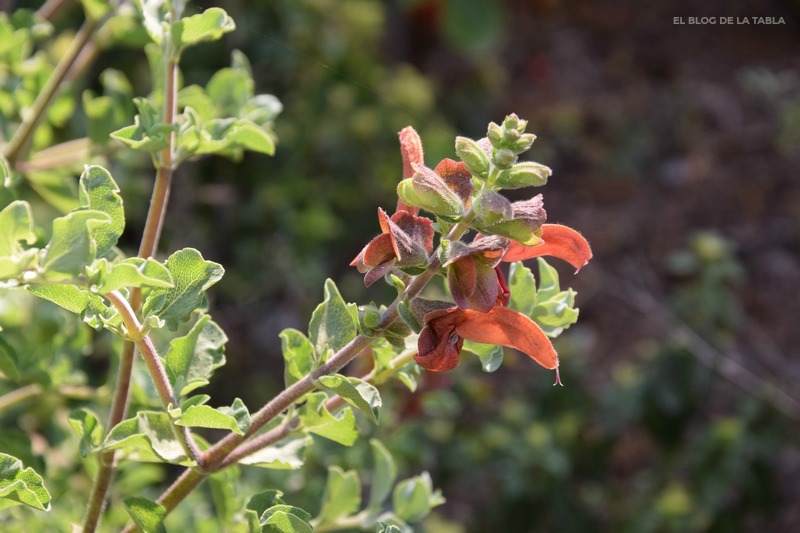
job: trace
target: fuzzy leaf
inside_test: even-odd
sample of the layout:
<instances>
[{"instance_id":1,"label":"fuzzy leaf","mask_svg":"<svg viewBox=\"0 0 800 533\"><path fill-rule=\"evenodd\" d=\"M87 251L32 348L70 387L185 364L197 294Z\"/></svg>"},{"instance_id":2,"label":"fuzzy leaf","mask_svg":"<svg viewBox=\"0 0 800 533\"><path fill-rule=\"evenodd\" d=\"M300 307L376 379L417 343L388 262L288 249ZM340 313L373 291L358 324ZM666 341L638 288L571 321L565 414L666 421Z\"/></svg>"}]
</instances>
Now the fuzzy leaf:
<instances>
[{"instance_id":1,"label":"fuzzy leaf","mask_svg":"<svg viewBox=\"0 0 800 533\"><path fill-rule=\"evenodd\" d=\"M50 301L72 312L80 315L84 321L97 324L97 316L104 314L107 310L106 304L100 296L80 287L73 285L51 284L53 285L40 285L27 287L28 291L39 297Z\"/></svg>"},{"instance_id":2,"label":"fuzzy leaf","mask_svg":"<svg viewBox=\"0 0 800 533\"><path fill-rule=\"evenodd\" d=\"M54 280L71 279L82 273L85 267L95 260L97 247L93 236L100 227L112 225L112 218L105 212L94 210L76 210L65 216L57 218L53 221L53 230L51 238L44 255L42 266L48 278Z\"/></svg>"},{"instance_id":3,"label":"fuzzy leaf","mask_svg":"<svg viewBox=\"0 0 800 533\"><path fill-rule=\"evenodd\" d=\"M179 396L183 396L198 388L207 384L214 370L225 364L224 346L228 339L220 327L212 321L210 315L202 315L186 335L175 339L170 342L170 346L164 358L166 371L175 390Z\"/></svg>"},{"instance_id":4,"label":"fuzzy leaf","mask_svg":"<svg viewBox=\"0 0 800 533\"><path fill-rule=\"evenodd\" d=\"M483 371L489 373L496 371L502 364L504 356L504 351L502 346L476 343L471 341L464 341L463 349L472 353L479 357Z\"/></svg>"},{"instance_id":5,"label":"fuzzy leaf","mask_svg":"<svg viewBox=\"0 0 800 533\"><path fill-rule=\"evenodd\" d=\"M339 467L334 465L328 468L328 475L325 489L322 500L322 507L317 519L320 524L334 522L337 518L348 516L358 511L361 503L361 484L356 471L352 470L345 472Z\"/></svg>"},{"instance_id":6,"label":"fuzzy leaf","mask_svg":"<svg viewBox=\"0 0 800 533\"><path fill-rule=\"evenodd\" d=\"M245 457L239 461L239 464L243 464L273 469L286 470L294 470L302 467L304 463L304 450L309 443L310 437L305 436L282 441L280 444L276 444L258 451Z\"/></svg>"},{"instance_id":7,"label":"fuzzy leaf","mask_svg":"<svg viewBox=\"0 0 800 533\"><path fill-rule=\"evenodd\" d=\"M335 284L331 279L327 279L324 288L324 301L314 310L309 326L309 338L314 347L317 354L324 354L328 349L338 351L357 335L357 322L353 312L345 302Z\"/></svg>"},{"instance_id":8,"label":"fuzzy leaf","mask_svg":"<svg viewBox=\"0 0 800 533\"><path fill-rule=\"evenodd\" d=\"M190 314L204 303L206 290L223 276L224 270L222 266L216 263L204 260L200 252L192 248L186 248L171 255L167 260L165 265L172 275L174 286L170 288L152 290L145 302L143 310L145 316L154 314L166 322L169 329L176 330L179 324L189 319Z\"/></svg>"},{"instance_id":9,"label":"fuzzy leaf","mask_svg":"<svg viewBox=\"0 0 800 533\"><path fill-rule=\"evenodd\" d=\"M30 205L24 201L13 201L0 212L0 258L12 257L22 252L23 248L19 243L23 241L29 244L35 243L36 237L33 230L33 220ZM2 270L0 270L0 277L2 277Z\"/></svg>"},{"instance_id":10,"label":"fuzzy leaf","mask_svg":"<svg viewBox=\"0 0 800 533\"><path fill-rule=\"evenodd\" d=\"M206 405L200 405L192 406L185 410L175 424L182 426L210 428L215 429L227 429L242 436L250 428L250 415L248 409L240 399L236 398L231 407L221 407L216 409Z\"/></svg>"},{"instance_id":11,"label":"fuzzy leaf","mask_svg":"<svg viewBox=\"0 0 800 533\"><path fill-rule=\"evenodd\" d=\"M117 242L124 230L125 222L122 198L119 195L119 188L107 170L99 166L93 165L87 165L79 180L79 198L83 209L88 210L100 211L107 214L111 223L98 226L93 233L96 249L96 255L101 256L110 250Z\"/></svg>"},{"instance_id":12,"label":"fuzzy leaf","mask_svg":"<svg viewBox=\"0 0 800 533\"><path fill-rule=\"evenodd\" d=\"M145 259L137 257L132 257L111 265L106 259L101 259L93 264L90 270L90 276L92 271L96 271L99 278L95 285L96 291L102 295L112 291L130 287L144 287L169 288L173 286L171 274L164 265L151 258Z\"/></svg>"},{"instance_id":13,"label":"fuzzy leaf","mask_svg":"<svg viewBox=\"0 0 800 533\"><path fill-rule=\"evenodd\" d=\"M394 512L402 519L411 522L416 522L427 516L432 508L445 502L439 490L433 491L431 477L426 471L420 475L400 482L395 488L393 495Z\"/></svg>"},{"instance_id":14,"label":"fuzzy leaf","mask_svg":"<svg viewBox=\"0 0 800 533\"><path fill-rule=\"evenodd\" d=\"M102 443L104 432L102 423L94 412L86 408L79 408L71 412L68 419L70 425L81 439L80 444L80 453L82 457L87 457L96 448Z\"/></svg>"},{"instance_id":15,"label":"fuzzy leaf","mask_svg":"<svg viewBox=\"0 0 800 533\"><path fill-rule=\"evenodd\" d=\"M309 513L297 507L280 504L267 509L261 517L259 522L262 533L313 533L313 529L309 523L311 517Z\"/></svg>"},{"instance_id":16,"label":"fuzzy leaf","mask_svg":"<svg viewBox=\"0 0 800 533\"><path fill-rule=\"evenodd\" d=\"M278 490L267 490L256 494L251 497L246 504L244 512L245 518L248 524L248 529L250 533L257 533L261 531L259 520L266 510L276 505L284 503L282 499L283 493Z\"/></svg>"},{"instance_id":17,"label":"fuzzy leaf","mask_svg":"<svg viewBox=\"0 0 800 533\"><path fill-rule=\"evenodd\" d=\"M350 446L358 439L358 432L353 411L349 408L342 409L341 414L335 415L330 413L324 404L327 399L326 393L312 393L307 396L307 400L300 410L300 416L304 430L346 446Z\"/></svg>"},{"instance_id":18,"label":"fuzzy leaf","mask_svg":"<svg viewBox=\"0 0 800 533\"><path fill-rule=\"evenodd\" d=\"M551 266L542 258L538 258L537 261L539 268L539 285L536 297L537 303L546 301L556 296L560 291L559 276L555 268Z\"/></svg>"},{"instance_id":19,"label":"fuzzy leaf","mask_svg":"<svg viewBox=\"0 0 800 533\"><path fill-rule=\"evenodd\" d=\"M382 404L382 400L378 391L374 386L364 381L354 377L348 377L338 374L334 375L321 376L318 381L321 386L338 394L346 402L368 415L373 422L377 424L379 420L379 410Z\"/></svg>"},{"instance_id":20,"label":"fuzzy leaf","mask_svg":"<svg viewBox=\"0 0 800 533\"><path fill-rule=\"evenodd\" d=\"M147 462L164 462L181 464L187 466L192 464L187 458L182 446L176 437L172 422L166 413L147 411L139 411L135 417L123 421L111 429L102 446L102 450L123 450L131 460Z\"/></svg>"},{"instance_id":21,"label":"fuzzy leaf","mask_svg":"<svg viewBox=\"0 0 800 533\"><path fill-rule=\"evenodd\" d=\"M316 361L314 349L311 343L302 332L295 329L285 329L280 334L282 352L285 362L284 378L287 387L294 383L309 373L314 367Z\"/></svg>"},{"instance_id":22,"label":"fuzzy leaf","mask_svg":"<svg viewBox=\"0 0 800 533\"><path fill-rule=\"evenodd\" d=\"M537 290L534 276L531 270L525 266L520 262L515 262L510 265L509 272L509 287L511 294L508 306L530 317L536 302L536 294Z\"/></svg>"},{"instance_id":23,"label":"fuzzy leaf","mask_svg":"<svg viewBox=\"0 0 800 533\"><path fill-rule=\"evenodd\" d=\"M181 50L198 43L217 40L227 33L235 29L235 24L232 18L221 8L209 8L202 13L181 19L172 25L172 37L175 48Z\"/></svg>"},{"instance_id":24,"label":"fuzzy leaf","mask_svg":"<svg viewBox=\"0 0 800 533\"><path fill-rule=\"evenodd\" d=\"M123 500L123 504L126 510L138 528L142 533L167 533L163 525L163 521L166 516L166 511L164 507L152 501L142 497L128 497Z\"/></svg>"},{"instance_id":25,"label":"fuzzy leaf","mask_svg":"<svg viewBox=\"0 0 800 533\"><path fill-rule=\"evenodd\" d=\"M369 508L373 510L380 510L385 500L389 495L397 475L397 467L391 453L386 449L384 445L377 440L373 439L370 442L374 462L370 495Z\"/></svg>"},{"instance_id":26,"label":"fuzzy leaf","mask_svg":"<svg viewBox=\"0 0 800 533\"><path fill-rule=\"evenodd\" d=\"M0 507L21 504L29 506L42 511L49 511L51 498L43 483L43 478L31 468L24 468L20 460L10 455L0 453Z\"/></svg>"}]
</instances>

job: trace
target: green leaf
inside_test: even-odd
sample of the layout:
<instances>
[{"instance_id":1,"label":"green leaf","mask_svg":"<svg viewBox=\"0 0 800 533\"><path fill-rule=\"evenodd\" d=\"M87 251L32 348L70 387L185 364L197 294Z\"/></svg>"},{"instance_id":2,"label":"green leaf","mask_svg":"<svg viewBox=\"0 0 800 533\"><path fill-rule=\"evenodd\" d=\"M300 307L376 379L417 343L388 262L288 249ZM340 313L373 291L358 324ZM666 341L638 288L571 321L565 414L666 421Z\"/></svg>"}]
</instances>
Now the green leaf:
<instances>
[{"instance_id":1,"label":"green leaf","mask_svg":"<svg viewBox=\"0 0 800 533\"><path fill-rule=\"evenodd\" d=\"M186 248L171 255L167 260L165 265L172 275L174 286L170 288L152 290L144 304L143 311L145 316L154 314L166 322L169 329L176 330L179 324L189 319L191 313L204 302L206 290L223 276L224 270L222 266L216 263L204 260L199 251L191 248Z\"/></svg>"},{"instance_id":2,"label":"green leaf","mask_svg":"<svg viewBox=\"0 0 800 533\"><path fill-rule=\"evenodd\" d=\"M87 165L79 180L79 198L83 209L105 212L110 218L110 224L98 225L93 234L97 256L102 256L114 246L124 231L125 223L123 204L122 199L119 195L119 188L107 170L99 166L93 165Z\"/></svg>"},{"instance_id":3,"label":"green leaf","mask_svg":"<svg viewBox=\"0 0 800 533\"><path fill-rule=\"evenodd\" d=\"M382 404L381 398L377 389L372 385L358 378L345 376L337 374L319 377L318 383L323 387L336 393L346 402L368 415L373 422L377 424L379 420L379 410Z\"/></svg>"},{"instance_id":4,"label":"green leaf","mask_svg":"<svg viewBox=\"0 0 800 533\"><path fill-rule=\"evenodd\" d=\"M389 495L397 475L397 467L391 454L380 441L373 439L370 442L374 464L373 468L372 479L370 494L369 508L376 511L381 509L384 501Z\"/></svg>"},{"instance_id":5,"label":"green leaf","mask_svg":"<svg viewBox=\"0 0 800 533\"><path fill-rule=\"evenodd\" d=\"M92 411L86 408L80 408L72 411L69 416L68 420L71 427L78 435L81 439L80 444L80 453L82 457L87 457L96 448L102 443L104 432L103 426L96 414Z\"/></svg>"},{"instance_id":6,"label":"green leaf","mask_svg":"<svg viewBox=\"0 0 800 533\"><path fill-rule=\"evenodd\" d=\"M249 429L251 421L249 411L240 398L236 398L231 407L222 407L215 409L209 406L205 405L192 406L185 410L176 423L181 426L210 428L215 429L227 429L242 436Z\"/></svg>"},{"instance_id":7,"label":"green leaf","mask_svg":"<svg viewBox=\"0 0 800 533\"><path fill-rule=\"evenodd\" d=\"M115 131L110 134L111 138L115 139L134 149L155 154L169 145L169 135L176 130L178 126L161 122L161 113L150 100L143 98L134 98L134 102L139 112L134 119L134 124Z\"/></svg>"},{"instance_id":8,"label":"green leaf","mask_svg":"<svg viewBox=\"0 0 800 533\"><path fill-rule=\"evenodd\" d=\"M166 370L174 389L179 396L183 396L198 388L207 384L214 370L225 364L224 346L228 339L220 327L214 322L209 315L202 315L186 335L172 340L168 350L164 357Z\"/></svg>"},{"instance_id":9,"label":"green leaf","mask_svg":"<svg viewBox=\"0 0 800 533\"><path fill-rule=\"evenodd\" d=\"M329 350L338 351L357 335L357 320L341 296L335 284L331 279L327 279L324 288L324 301L314 310L309 326L309 337L317 354L324 354Z\"/></svg>"},{"instance_id":10,"label":"green leaf","mask_svg":"<svg viewBox=\"0 0 800 533\"><path fill-rule=\"evenodd\" d=\"M509 274L509 289L511 294L508 306L530 317L536 302L536 285L534 276L531 270L525 266L522 262L515 262L510 265Z\"/></svg>"},{"instance_id":11,"label":"green leaf","mask_svg":"<svg viewBox=\"0 0 800 533\"><path fill-rule=\"evenodd\" d=\"M245 457L238 463L272 469L287 470L293 470L302 467L304 463L304 451L309 442L309 437L305 436L282 441L280 444L276 444L258 451Z\"/></svg>"},{"instance_id":12,"label":"green leaf","mask_svg":"<svg viewBox=\"0 0 800 533\"><path fill-rule=\"evenodd\" d=\"M179 51L197 43L218 40L225 34L235 29L235 24L232 18L221 8L209 8L202 13L182 19L172 25L172 37L174 46Z\"/></svg>"},{"instance_id":13,"label":"green leaf","mask_svg":"<svg viewBox=\"0 0 800 533\"><path fill-rule=\"evenodd\" d=\"M27 286L27 290L36 296L52 302L74 313L81 315L81 318L95 328L102 326L103 322L101 318L111 313L115 315L116 311L110 311L100 296L80 287L73 285L54 284L50 285Z\"/></svg>"},{"instance_id":14,"label":"green leaf","mask_svg":"<svg viewBox=\"0 0 800 533\"><path fill-rule=\"evenodd\" d=\"M144 25L148 33L155 43L161 44L164 33L164 28L161 24L166 12L167 0L138 0L143 16Z\"/></svg>"},{"instance_id":15,"label":"green leaf","mask_svg":"<svg viewBox=\"0 0 800 533\"><path fill-rule=\"evenodd\" d=\"M480 359L483 371L490 373L496 371L502 364L504 355L504 351L502 346L477 343L471 341L465 340L463 349L477 355Z\"/></svg>"},{"instance_id":16,"label":"green leaf","mask_svg":"<svg viewBox=\"0 0 800 533\"><path fill-rule=\"evenodd\" d=\"M393 495L393 501L394 511L404 520L411 522L416 522L427 516L432 508L445 502L439 490L433 491L431 477L426 471L420 475L400 482L395 488Z\"/></svg>"},{"instance_id":17,"label":"green leaf","mask_svg":"<svg viewBox=\"0 0 800 533\"><path fill-rule=\"evenodd\" d=\"M399 527L393 524L388 524L384 522L378 522L376 530L376 533L403 533L403 530Z\"/></svg>"},{"instance_id":18,"label":"green leaf","mask_svg":"<svg viewBox=\"0 0 800 533\"><path fill-rule=\"evenodd\" d=\"M19 243L23 241L29 244L35 243L36 237L33 230L33 219L30 206L26 201L13 201L0 212L0 258L11 257L15 256L23 252L23 248ZM0 278L3 278L3 272L0 267Z\"/></svg>"},{"instance_id":19,"label":"green leaf","mask_svg":"<svg viewBox=\"0 0 800 533\"><path fill-rule=\"evenodd\" d=\"M43 478L31 468L24 468L20 460L10 455L0 453L0 494L1 506L23 504L44 511L49 511L51 498L43 483Z\"/></svg>"},{"instance_id":20,"label":"green leaf","mask_svg":"<svg viewBox=\"0 0 800 533\"><path fill-rule=\"evenodd\" d=\"M109 2L102 0L81 0L81 4L88 19L95 21L99 21L101 19L110 11L111 7Z\"/></svg>"},{"instance_id":21,"label":"green leaf","mask_svg":"<svg viewBox=\"0 0 800 533\"><path fill-rule=\"evenodd\" d=\"M309 513L300 508L287 505L276 505L266 510L260 519L261 533L313 533L313 529L309 523L311 518Z\"/></svg>"},{"instance_id":22,"label":"green leaf","mask_svg":"<svg viewBox=\"0 0 800 533\"><path fill-rule=\"evenodd\" d=\"M358 439L358 431L354 415L351 409L347 408L343 409L340 415L332 415L324 405L328 396L324 393L312 393L307 396L307 400L300 410L300 417L305 431L315 434L346 446L350 446Z\"/></svg>"},{"instance_id":23,"label":"green leaf","mask_svg":"<svg viewBox=\"0 0 800 533\"><path fill-rule=\"evenodd\" d=\"M282 331L279 336L281 340L281 346L283 355L285 362L284 379L287 387L298 381L313 370L316 363L316 359L313 346L303 333L295 329L288 328Z\"/></svg>"},{"instance_id":24,"label":"green leaf","mask_svg":"<svg viewBox=\"0 0 800 533\"><path fill-rule=\"evenodd\" d=\"M19 379L19 372L18 355L12 346L0 335L0 371L10 380L16 383Z\"/></svg>"},{"instance_id":25,"label":"green leaf","mask_svg":"<svg viewBox=\"0 0 800 533\"><path fill-rule=\"evenodd\" d=\"M95 280L94 284L96 292L103 294L124 288L139 287L170 288L174 286L170 272L164 265L151 258L145 259L137 257L132 257L113 264L103 258L94 263L89 270L89 275Z\"/></svg>"},{"instance_id":26,"label":"green leaf","mask_svg":"<svg viewBox=\"0 0 800 533\"><path fill-rule=\"evenodd\" d=\"M138 529L144 533L167 533L163 525L163 521L166 516L166 511L164 507L152 501L142 497L128 497L123 500L123 505Z\"/></svg>"},{"instance_id":27,"label":"green leaf","mask_svg":"<svg viewBox=\"0 0 800 533\"><path fill-rule=\"evenodd\" d=\"M187 459L184 449L177 439L172 421L166 413L149 411L139 411L135 417L123 421L111 429L102 446L102 450L123 450L131 460L146 462L164 462L181 464L187 466L192 463Z\"/></svg>"},{"instance_id":28,"label":"green leaf","mask_svg":"<svg viewBox=\"0 0 800 533\"><path fill-rule=\"evenodd\" d=\"M251 70L245 59L243 67L233 68L224 68L217 71L211 78L206 86L207 93L217 110L217 116L231 116L238 117L253 95L254 85ZM234 60L238 54L234 52ZM239 53L240 57L244 55Z\"/></svg>"},{"instance_id":29,"label":"green leaf","mask_svg":"<svg viewBox=\"0 0 800 533\"><path fill-rule=\"evenodd\" d=\"M256 124L248 120L238 120L234 129L228 134L227 139L230 143L251 151L261 153L268 155L274 155L275 151L275 143L273 135Z\"/></svg>"},{"instance_id":30,"label":"green leaf","mask_svg":"<svg viewBox=\"0 0 800 533\"><path fill-rule=\"evenodd\" d=\"M45 250L42 266L48 279L55 280L72 279L82 273L86 266L93 262L96 256L96 245L93 236L100 226L111 226L113 220L107 213L95 210L76 210L65 216L57 218L53 221L53 231L50 241Z\"/></svg>"},{"instance_id":31,"label":"green leaf","mask_svg":"<svg viewBox=\"0 0 800 533\"><path fill-rule=\"evenodd\" d=\"M235 521L239 523L238 516L242 508L243 500L241 494L240 481L241 473L239 468L234 467L224 469L216 472L208 478L210 492L213 503L213 516L217 517L218 524L231 524Z\"/></svg>"},{"instance_id":32,"label":"green leaf","mask_svg":"<svg viewBox=\"0 0 800 533\"><path fill-rule=\"evenodd\" d=\"M259 520L262 515L271 507L284 503L282 499L283 493L278 490L268 490L256 494L251 497L245 507L244 515L247 521L250 533L257 533L261 531Z\"/></svg>"},{"instance_id":33,"label":"green leaf","mask_svg":"<svg viewBox=\"0 0 800 533\"><path fill-rule=\"evenodd\" d=\"M536 301L538 302L548 300L557 295L560 291L559 280L558 273L555 268L549 265L541 256L537 261L539 268L539 288L538 288Z\"/></svg>"},{"instance_id":34,"label":"green leaf","mask_svg":"<svg viewBox=\"0 0 800 533\"><path fill-rule=\"evenodd\" d=\"M317 519L320 524L334 522L337 518L348 516L358 511L361 503L361 485L356 470L345 472L339 467L334 465L328 468L328 475L325 489L322 500L322 507Z\"/></svg>"},{"instance_id":35,"label":"green leaf","mask_svg":"<svg viewBox=\"0 0 800 533\"><path fill-rule=\"evenodd\" d=\"M538 301L531 317L549 337L556 337L573 324L576 323L579 315L579 310L574 307L575 291L569 290L559 292L548 300L543 302Z\"/></svg>"}]
</instances>

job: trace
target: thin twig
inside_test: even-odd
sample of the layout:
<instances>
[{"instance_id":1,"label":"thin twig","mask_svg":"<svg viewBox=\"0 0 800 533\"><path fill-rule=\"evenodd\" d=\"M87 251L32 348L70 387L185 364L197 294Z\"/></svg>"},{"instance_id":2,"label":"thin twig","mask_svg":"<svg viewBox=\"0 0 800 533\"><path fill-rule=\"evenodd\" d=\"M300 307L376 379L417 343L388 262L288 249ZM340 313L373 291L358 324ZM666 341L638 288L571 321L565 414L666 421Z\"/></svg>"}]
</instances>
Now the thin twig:
<instances>
[{"instance_id":1,"label":"thin twig","mask_svg":"<svg viewBox=\"0 0 800 533\"><path fill-rule=\"evenodd\" d=\"M129 334L133 339L147 365L149 371L160 397L165 411L178 406L178 401L157 351L149 336L142 333L142 328L128 300L117 291L112 291L104 295L117 309ZM202 465L202 455L191 436L190 428L173 426L189 458Z\"/></svg>"}]
</instances>

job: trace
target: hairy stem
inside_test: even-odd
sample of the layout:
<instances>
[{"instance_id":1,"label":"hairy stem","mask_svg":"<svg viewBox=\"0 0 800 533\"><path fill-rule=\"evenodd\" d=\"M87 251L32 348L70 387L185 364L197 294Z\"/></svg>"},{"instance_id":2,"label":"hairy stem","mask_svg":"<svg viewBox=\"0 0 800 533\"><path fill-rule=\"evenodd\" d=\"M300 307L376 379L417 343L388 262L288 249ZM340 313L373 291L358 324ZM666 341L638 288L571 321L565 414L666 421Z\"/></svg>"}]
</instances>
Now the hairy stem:
<instances>
[{"instance_id":1,"label":"hairy stem","mask_svg":"<svg viewBox=\"0 0 800 533\"><path fill-rule=\"evenodd\" d=\"M170 134L167 147L161 152L152 196L138 255L143 258L151 257L157 248L166 213L173 171L174 134ZM103 453L84 519L83 533L95 532L113 473L113 466L115 451ZM127 341L121 355L111 412L107 425L108 431L124 419L126 411L134 362L135 344ZM167 58L165 76L164 123L174 124L177 104L177 86L178 64L168 40L165 56ZM187 427L184 432L184 440L188 455L198 462L202 458ZM131 291L130 308L135 311L141 307L141 289L135 288ZM157 367L148 362L148 367L156 385L160 380ZM160 361L156 355L154 360L160 367ZM174 397L174 393L168 396Z\"/></svg>"},{"instance_id":2,"label":"hairy stem","mask_svg":"<svg viewBox=\"0 0 800 533\"><path fill-rule=\"evenodd\" d=\"M162 402L165 411L178 406L178 401L157 351L149 336L142 333L142 328L129 302L118 291L112 291L104 295L118 310L129 333L135 339L135 344L144 359ZM191 436L189 428L173 426L186 452L188 457L201 464L201 454Z\"/></svg>"},{"instance_id":3,"label":"hairy stem","mask_svg":"<svg viewBox=\"0 0 800 533\"><path fill-rule=\"evenodd\" d=\"M250 429L244 435L230 434L218 442L204 453L203 471L188 469L159 497L158 501L169 512L211 473L234 463L226 460L229 455L251 437L295 402L314 389L316 381L322 376L336 372L350 362L372 342L372 338L359 334L321 366L277 395L252 417ZM395 299L384 312L378 329L385 330L398 318L398 307L405 299L417 296L438 271L441 266L437 250L431 256L427 270L414 278L412 282ZM260 449L278 441L290 431L292 422L281 425L260 436ZM451 230L445 238L449 240L458 239L468 230L474 213L470 210ZM237 457L244 457L246 454L237 453ZM134 531L129 526L125 531ZM248 448L252 454L256 449ZM169 507L163 502L169 502Z\"/></svg>"}]
</instances>

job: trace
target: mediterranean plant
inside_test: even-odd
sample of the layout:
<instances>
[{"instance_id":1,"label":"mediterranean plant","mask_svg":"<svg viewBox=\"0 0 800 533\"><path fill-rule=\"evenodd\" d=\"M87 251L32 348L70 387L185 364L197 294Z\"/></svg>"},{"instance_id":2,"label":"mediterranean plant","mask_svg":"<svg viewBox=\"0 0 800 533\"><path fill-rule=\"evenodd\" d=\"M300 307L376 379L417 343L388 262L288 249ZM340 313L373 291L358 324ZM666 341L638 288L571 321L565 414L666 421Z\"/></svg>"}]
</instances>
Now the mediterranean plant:
<instances>
[{"instance_id":1,"label":"mediterranean plant","mask_svg":"<svg viewBox=\"0 0 800 533\"><path fill-rule=\"evenodd\" d=\"M0 340L0 415L13 414L18 423L0 438L0 522L4 529L80 522L82 531L95 531L100 525L163 532L165 518L208 479L218 527L227 531L328 531L350 529L405 531L444 501L426 472L397 483L397 467L391 453L378 440L371 440L372 471L347 470L331 465L317 515L291 504L282 486L265 486L244 497L233 490L246 467L283 470L302 469L305 454L319 438L350 447L359 439L358 418L378 425L382 405L379 386L397 379L413 391L423 372L454 369L464 351L477 355L486 372L500 367L506 346L522 352L558 377L558 355L550 342L578 319L574 291L560 289L558 275L541 257L556 256L579 270L592 257L587 243L574 229L547 223L541 195L513 202L500 191L544 186L552 171L542 164L517 159L536 139L515 114L489 125L485 139L455 138L455 159L426 167L421 139L410 126L399 133L403 169L394 213L378 210L379 233L352 261L368 286L383 280L398 292L390 304L348 304L330 278L306 331L286 329L279 335L285 363L285 390L254 410L239 399L221 407L200 390L225 361L226 335L210 314L206 291L223 276L223 267L189 247L159 257L159 241L175 170L183 163L211 155L240 159L246 150L273 155L276 139L271 125L282 108L274 96L256 94L247 58L235 51L231 67L217 71L205 85L182 85L180 62L184 51L233 31L234 21L217 7L187 17L183 0L141 0L136 6L84 0L86 21L62 54L46 53L52 28L41 11L0 15L0 89L3 187L0 193L0 305L4 322ZM99 47L125 39L142 43L151 69L152 87L148 96L132 98L131 84L119 70L105 70L100 78L101 94L83 91L79 112L85 120L86 138L59 140L63 127L77 110L72 89ZM124 193L107 167L126 176L133 152L147 154L155 168L152 196L137 254L120 242L126 228ZM49 401L72 408L65 420L75 436L29 431ZM109 357L116 374L108 385L91 386L81 358L89 352ZM159 497L150 497L164 471L148 479L141 463L171 464L179 473ZM57 473L68 463L92 478L91 491L74 490ZM355 377L341 372L356 356L366 360L366 372ZM538 258L539 283L521 261ZM362 479L369 482L368 500L362 501ZM75 164L86 163L75 186ZM28 507L58 517L47 521Z\"/></svg>"}]
</instances>

